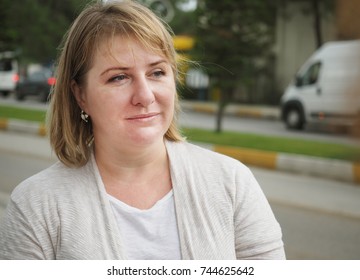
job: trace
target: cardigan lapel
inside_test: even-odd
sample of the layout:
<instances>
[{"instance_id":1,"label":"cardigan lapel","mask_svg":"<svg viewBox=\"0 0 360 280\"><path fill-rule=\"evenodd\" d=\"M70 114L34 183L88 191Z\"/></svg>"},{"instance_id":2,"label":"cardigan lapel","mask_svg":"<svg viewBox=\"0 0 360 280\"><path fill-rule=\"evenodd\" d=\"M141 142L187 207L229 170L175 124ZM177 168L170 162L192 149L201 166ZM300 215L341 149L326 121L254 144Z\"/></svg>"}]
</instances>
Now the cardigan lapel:
<instances>
[{"instance_id":1,"label":"cardigan lapel","mask_svg":"<svg viewBox=\"0 0 360 280\"><path fill-rule=\"evenodd\" d=\"M95 158L94 153L92 153L90 162L92 171L94 175L100 201L99 200L101 211L102 218L98 219L103 223L100 226L104 228L104 232L106 232L106 236L103 237L104 241L104 247L108 249L106 255L103 259L126 259L124 254L124 250L122 244L121 236L113 211L112 211L109 199L99 171L96 162Z\"/></svg>"},{"instance_id":2,"label":"cardigan lapel","mask_svg":"<svg viewBox=\"0 0 360 280\"><path fill-rule=\"evenodd\" d=\"M215 184L209 181L206 171L197 172L201 167L197 165L196 156L187 148L191 145L185 142L181 143L166 141L166 145L170 164L171 178L173 187L181 251L183 259L232 259L236 258L232 240L233 232L219 227L219 222L226 224L226 220L231 220L228 224L227 229L232 228L232 222L231 210L225 209L228 213L227 217L222 221L221 213L223 204L219 207L218 197L214 198L211 194L207 195L208 191L206 187L210 187ZM220 213L216 213L219 208Z\"/></svg>"}]
</instances>

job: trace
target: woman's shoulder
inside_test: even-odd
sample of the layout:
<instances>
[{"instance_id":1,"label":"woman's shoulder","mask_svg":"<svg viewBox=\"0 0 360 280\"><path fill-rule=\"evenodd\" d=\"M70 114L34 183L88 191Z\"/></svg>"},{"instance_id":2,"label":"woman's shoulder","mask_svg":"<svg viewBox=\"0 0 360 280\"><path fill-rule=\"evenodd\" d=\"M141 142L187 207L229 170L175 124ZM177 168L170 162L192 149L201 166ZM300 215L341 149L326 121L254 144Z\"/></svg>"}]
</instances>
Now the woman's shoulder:
<instances>
[{"instance_id":1,"label":"woman's shoulder","mask_svg":"<svg viewBox=\"0 0 360 280\"><path fill-rule=\"evenodd\" d=\"M74 168L68 167L60 162L56 162L56 163L26 179L16 186L11 195L11 200L16 201L29 200L34 199L34 200L46 197L60 197L69 192L70 189L75 195L77 190L79 190L88 183L89 177L89 172L86 171L88 167Z\"/></svg>"}]
</instances>

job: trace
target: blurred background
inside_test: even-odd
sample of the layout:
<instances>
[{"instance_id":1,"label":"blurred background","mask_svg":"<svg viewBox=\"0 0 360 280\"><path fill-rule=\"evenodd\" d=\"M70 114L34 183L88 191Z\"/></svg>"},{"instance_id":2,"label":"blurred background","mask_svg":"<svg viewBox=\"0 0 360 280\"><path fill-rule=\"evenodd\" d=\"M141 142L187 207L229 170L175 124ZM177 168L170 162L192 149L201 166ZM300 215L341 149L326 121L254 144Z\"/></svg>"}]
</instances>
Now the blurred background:
<instances>
[{"instance_id":1,"label":"blurred background","mask_svg":"<svg viewBox=\"0 0 360 280\"><path fill-rule=\"evenodd\" d=\"M174 43L179 55L179 61L189 61L180 65L181 81L178 86L182 108L179 120L184 133L188 139L206 147L239 159L251 168L262 187L283 229L285 247L289 259L360 259L360 143L358 138L360 129L360 16L360 2L356 0L175 0L138 0L159 15L174 30ZM63 35L79 12L92 0L0 0L0 129L0 215L4 210L11 190L22 180L48 166L56 160L49 147L43 125L51 88L56 82L56 60Z\"/></svg>"}]
</instances>

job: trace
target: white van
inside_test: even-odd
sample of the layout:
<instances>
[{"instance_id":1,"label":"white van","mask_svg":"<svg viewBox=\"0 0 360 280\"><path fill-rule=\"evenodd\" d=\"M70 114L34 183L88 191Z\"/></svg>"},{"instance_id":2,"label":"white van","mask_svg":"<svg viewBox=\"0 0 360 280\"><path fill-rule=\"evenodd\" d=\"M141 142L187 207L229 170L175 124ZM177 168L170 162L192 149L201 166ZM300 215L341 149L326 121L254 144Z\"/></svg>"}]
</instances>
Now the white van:
<instances>
[{"instance_id":1,"label":"white van","mask_svg":"<svg viewBox=\"0 0 360 280\"><path fill-rule=\"evenodd\" d=\"M19 74L18 63L15 57L14 53L9 51L10 52L4 52L0 53L0 94L4 96L6 96L11 92L15 90L17 83L19 80Z\"/></svg>"},{"instance_id":2,"label":"white van","mask_svg":"<svg viewBox=\"0 0 360 280\"><path fill-rule=\"evenodd\" d=\"M294 79L287 88L281 99L281 116L287 127L291 129L303 129L306 123L312 123L319 122L329 124L353 125L360 112L360 40L346 41L330 42L325 44L314 53L304 64L296 75Z\"/></svg>"}]
</instances>

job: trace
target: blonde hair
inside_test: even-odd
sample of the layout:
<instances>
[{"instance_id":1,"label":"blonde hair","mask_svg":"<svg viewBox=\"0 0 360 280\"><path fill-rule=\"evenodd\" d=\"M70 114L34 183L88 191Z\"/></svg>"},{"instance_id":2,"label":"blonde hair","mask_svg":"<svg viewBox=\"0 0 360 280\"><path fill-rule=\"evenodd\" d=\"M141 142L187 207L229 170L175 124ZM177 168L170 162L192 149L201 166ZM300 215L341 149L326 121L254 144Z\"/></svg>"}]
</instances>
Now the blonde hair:
<instances>
[{"instance_id":1,"label":"blonde hair","mask_svg":"<svg viewBox=\"0 0 360 280\"><path fill-rule=\"evenodd\" d=\"M110 39L116 35L129 36L136 39L147 48L155 52L159 52L167 58L171 65L175 76L177 77L177 69L176 54L173 44L171 33L165 24L147 8L133 1L112 2L108 3L96 3L89 6L82 11L64 37L56 71L56 82L51 95L51 102L47 117L47 123L51 146L59 159L67 166L80 167L87 163L91 153L91 144L93 137L91 119L87 124L80 119L81 110L72 92L71 85L73 80L80 85L85 82L85 77L91 66L96 48L103 42ZM175 113L170 126L165 134L165 138L171 141L179 141L183 140L176 123L176 117L179 110L178 96L176 93L175 106Z\"/></svg>"}]
</instances>

